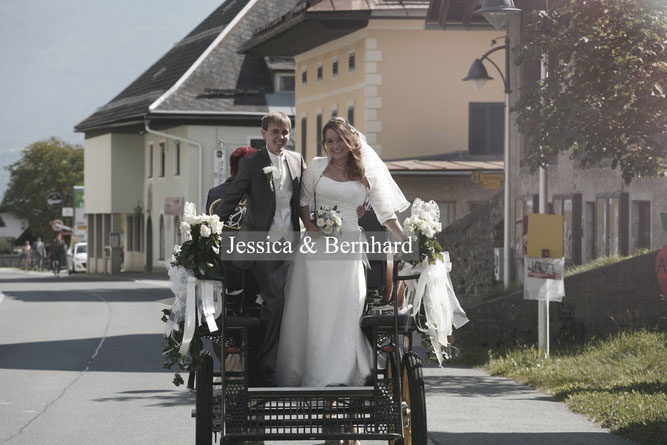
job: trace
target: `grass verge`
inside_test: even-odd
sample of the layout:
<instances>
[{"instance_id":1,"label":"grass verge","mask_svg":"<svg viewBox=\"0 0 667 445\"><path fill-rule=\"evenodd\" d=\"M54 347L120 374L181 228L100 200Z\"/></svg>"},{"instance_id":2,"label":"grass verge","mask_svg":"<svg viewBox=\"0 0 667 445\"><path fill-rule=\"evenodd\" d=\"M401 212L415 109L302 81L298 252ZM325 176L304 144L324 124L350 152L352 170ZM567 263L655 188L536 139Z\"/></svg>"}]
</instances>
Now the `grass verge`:
<instances>
[{"instance_id":1,"label":"grass verge","mask_svg":"<svg viewBox=\"0 0 667 445\"><path fill-rule=\"evenodd\" d=\"M593 340L582 346L557 349L546 359L534 348L515 349L491 358L484 367L490 374L506 376L550 394L559 400L564 401L573 412L582 414L616 434L634 441L639 444L652 444L667 443L667 334L642 330L631 333L621 333L603 340Z\"/></svg>"}]
</instances>

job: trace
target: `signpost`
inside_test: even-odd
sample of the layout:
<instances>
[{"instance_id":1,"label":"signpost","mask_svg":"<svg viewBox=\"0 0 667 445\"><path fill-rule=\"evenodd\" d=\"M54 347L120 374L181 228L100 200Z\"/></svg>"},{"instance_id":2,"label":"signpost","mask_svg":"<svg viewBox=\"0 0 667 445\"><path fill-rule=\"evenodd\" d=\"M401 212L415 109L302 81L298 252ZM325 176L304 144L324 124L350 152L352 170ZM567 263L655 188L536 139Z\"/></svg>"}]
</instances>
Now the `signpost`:
<instances>
[{"instance_id":1,"label":"signpost","mask_svg":"<svg viewBox=\"0 0 667 445\"><path fill-rule=\"evenodd\" d=\"M529 214L527 218L526 253L524 260L524 299L531 300L537 300L545 305L545 318L543 322L538 322L538 330L540 349L544 350L547 358L549 354L549 325L548 304L550 300L560 302L565 295L564 288L563 224L563 215Z\"/></svg>"}]
</instances>

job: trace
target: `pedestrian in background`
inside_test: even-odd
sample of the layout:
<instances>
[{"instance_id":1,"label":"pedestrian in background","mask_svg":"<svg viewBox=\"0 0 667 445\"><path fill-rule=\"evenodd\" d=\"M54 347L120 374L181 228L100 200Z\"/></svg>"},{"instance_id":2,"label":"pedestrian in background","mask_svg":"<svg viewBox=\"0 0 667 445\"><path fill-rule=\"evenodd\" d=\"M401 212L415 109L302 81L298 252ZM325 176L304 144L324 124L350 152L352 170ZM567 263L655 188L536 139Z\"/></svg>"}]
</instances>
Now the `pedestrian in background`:
<instances>
[{"instance_id":1,"label":"pedestrian in background","mask_svg":"<svg viewBox=\"0 0 667 445\"><path fill-rule=\"evenodd\" d=\"M33 245L33 253L35 260L35 268L40 271L43 270L43 264L44 260L47 255L46 249L41 237L39 235Z\"/></svg>"},{"instance_id":2,"label":"pedestrian in background","mask_svg":"<svg viewBox=\"0 0 667 445\"><path fill-rule=\"evenodd\" d=\"M54 275L59 275L60 267L66 264L66 245L62 239L62 235L58 234L55 239L52 248L52 256Z\"/></svg>"},{"instance_id":3,"label":"pedestrian in background","mask_svg":"<svg viewBox=\"0 0 667 445\"><path fill-rule=\"evenodd\" d=\"M25 271L28 272L29 269L32 261L32 249L29 241L27 239L21 253L21 254Z\"/></svg>"}]
</instances>

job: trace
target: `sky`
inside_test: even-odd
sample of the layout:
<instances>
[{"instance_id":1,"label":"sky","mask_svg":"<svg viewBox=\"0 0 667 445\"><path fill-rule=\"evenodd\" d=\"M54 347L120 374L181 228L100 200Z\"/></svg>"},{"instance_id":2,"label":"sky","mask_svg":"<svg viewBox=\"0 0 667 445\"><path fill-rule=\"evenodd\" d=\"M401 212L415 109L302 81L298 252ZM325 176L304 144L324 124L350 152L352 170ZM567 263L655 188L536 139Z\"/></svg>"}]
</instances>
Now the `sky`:
<instances>
[{"instance_id":1,"label":"sky","mask_svg":"<svg viewBox=\"0 0 667 445\"><path fill-rule=\"evenodd\" d=\"M141 74L221 4L223 0L0 0L0 200L4 194L9 178L6 166L20 159L22 149L32 143L53 136L69 142L83 144L83 134L73 132L73 127L109 101Z\"/></svg>"}]
</instances>

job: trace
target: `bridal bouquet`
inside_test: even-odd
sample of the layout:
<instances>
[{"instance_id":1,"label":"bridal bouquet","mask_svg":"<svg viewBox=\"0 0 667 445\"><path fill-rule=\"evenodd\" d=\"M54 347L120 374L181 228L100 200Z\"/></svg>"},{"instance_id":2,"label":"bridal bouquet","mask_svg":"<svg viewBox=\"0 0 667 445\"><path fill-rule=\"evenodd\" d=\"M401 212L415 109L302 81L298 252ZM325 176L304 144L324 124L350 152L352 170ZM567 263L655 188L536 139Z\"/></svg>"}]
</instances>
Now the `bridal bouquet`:
<instances>
[{"instance_id":1,"label":"bridal bouquet","mask_svg":"<svg viewBox=\"0 0 667 445\"><path fill-rule=\"evenodd\" d=\"M417 265L427 259L429 264L435 264L437 260L443 260L442 247L434 236L443 229L439 219L439 210L435 201L424 202L417 198L413 204L411 216L405 219L404 224L404 231L410 236L416 237L419 250L419 261L406 261L413 265Z\"/></svg>"},{"instance_id":2,"label":"bridal bouquet","mask_svg":"<svg viewBox=\"0 0 667 445\"><path fill-rule=\"evenodd\" d=\"M334 236L340 233L342 223L342 219L340 213L337 209L337 206L330 207L322 206L314 212L313 212L311 220L318 230L318 231L328 236Z\"/></svg>"},{"instance_id":3,"label":"bridal bouquet","mask_svg":"<svg viewBox=\"0 0 667 445\"><path fill-rule=\"evenodd\" d=\"M220 240L223 224L217 215L196 215L196 208L193 203L187 202L184 209L183 221L180 226L183 242L180 246L176 245L171 260L166 263L170 280L170 287L175 297L170 309L164 309L162 319L166 323L165 332L166 344L162 351L164 356L163 367L167 369L177 366L179 371L195 371L199 366L202 344L195 321L198 318L200 323L207 322L210 333L216 330L215 318L219 311L219 283L207 279L214 278L221 263L219 254ZM172 382L177 386L184 382L178 371ZM199 311L199 317L195 316L195 311Z\"/></svg>"}]
</instances>

